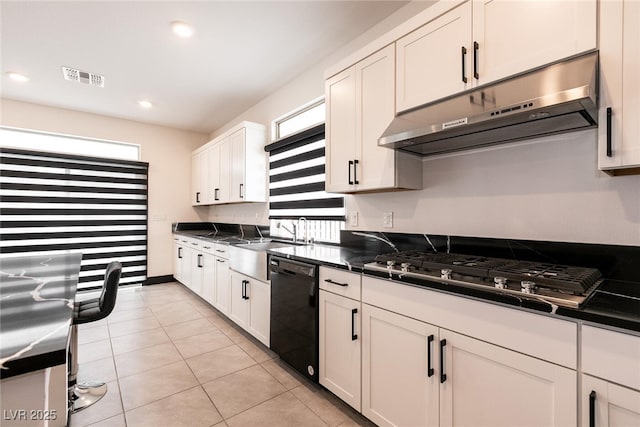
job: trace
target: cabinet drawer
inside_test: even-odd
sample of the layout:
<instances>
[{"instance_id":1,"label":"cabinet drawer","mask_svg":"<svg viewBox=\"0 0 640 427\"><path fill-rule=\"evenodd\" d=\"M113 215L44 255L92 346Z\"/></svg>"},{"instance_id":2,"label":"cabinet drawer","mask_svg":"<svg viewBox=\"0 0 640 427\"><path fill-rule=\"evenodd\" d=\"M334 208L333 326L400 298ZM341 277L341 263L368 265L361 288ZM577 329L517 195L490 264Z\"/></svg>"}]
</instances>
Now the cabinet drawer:
<instances>
[{"instance_id":1,"label":"cabinet drawer","mask_svg":"<svg viewBox=\"0 0 640 427\"><path fill-rule=\"evenodd\" d=\"M201 251L209 254L216 255L215 248L216 244L210 241L204 240L202 240L200 245L200 249Z\"/></svg>"},{"instance_id":2,"label":"cabinet drawer","mask_svg":"<svg viewBox=\"0 0 640 427\"><path fill-rule=\"evenodd\" d=\"M220 244L216 243L214 246L213 250L213 254L218 257L228 259L229 257L229 245Z\"/></svg>"},{"instance_id":3,"label":"cabinet drawer","mask_svg":"<svg viewBox=\"0 0 640 427\"><path fill-rule=\"evenodd\" d=\"M582 325L582 371L597 377L639 390L640 390L640 337L589 326Z\"/></svg>"},{"instance_id":4,"label":"cabinet drawer","mask_svg":"<svg viewBox=\"0 0 640 427\"><path fill-rule=\"evenodd\" d=\"M332 268L324 267L320 267L319 278L320 283L319 285L320 289L323 289L333 293L357 300L361 300L361 276L360 274Z\"/></svg>"}]
</instances>

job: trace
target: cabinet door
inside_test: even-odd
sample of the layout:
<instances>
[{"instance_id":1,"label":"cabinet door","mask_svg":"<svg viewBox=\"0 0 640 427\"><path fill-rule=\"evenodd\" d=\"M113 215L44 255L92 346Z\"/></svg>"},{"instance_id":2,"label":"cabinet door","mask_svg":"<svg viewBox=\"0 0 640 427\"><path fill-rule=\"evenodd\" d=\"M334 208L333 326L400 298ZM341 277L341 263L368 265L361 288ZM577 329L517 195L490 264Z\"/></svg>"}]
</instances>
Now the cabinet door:
<instances>
[{"instance_id":1,"label":"cabinet door","mask_svg":"<svg viewBox=\"0 0 640 427\"><path fill-rule=\"evenodd\" d=\"M230 138L231 149L230 152L230 179L229 202L244 202L245 192L245 129L241 129L233 134Z\"/></svg>"},{"instance_id":2,"label":"cabinet door","mask_svg":"<svg viewBox=\"0 0 640 427\"><path fill-rule=\"evenodd\" d=\"M355 158L358 162L354 167L354 182L357 181L356 191L386 188L392 188L396 182L395 158L396 154L394 150L378 146L378 140L394 117L395 46L391 45L355 65L358 118L357 116L356 154Z\"/></svg>"},{"instance_id":3,"label":"cabinet door","mask_svg":"<svg viewBox=\"0 0 640 427\"><path fill-rule=\"evenodd\" d=\"M217 203L228 203L230 199L231 173L231 138L226 138L217 144L219 147L219 187Z\"/></svg>"},{"instance_id":4,"label":"cabinet door","mask_svg":"<svg viewBox=\"0 0 640 427\"><path fill-rule=\"evenodd\" d=\"M212 305L215 304L216 276L216 261L214 256L205 252L202 259L203 269L202 286L202 290L201 297Z\"/></svg>"},{"instance_id":5,"label":"cabinet door","mask_svg":"<svg viewBox=\"0 0 640 427\"><path fill-rule=\"evenodd\" d=\"M361 314L361 303L357 301L322 290L320 290L319 307L319 382L338 397L358 411L361 407L361 342L362 336L360 324Z\"/></svg>"},{"instance_id":6,"label":"cabinet door","mask_svg":"<svg viewBox=\"0 0 640 427\"><path fill-rule=\"evenodd\" d=\"M184 250L179 240L174 238L174 246L173 269L173 274L175 279L182 282L183 255Z\"/></svg>"},{"instance_id":7,"label":"cabinet door","mask_svg":"<svg viewBox=\"0 0 640 427\"><path fill-rule=\"evenodd\" d=\"M446 330L440 329L441 358L444 353L444 380L441 384L440 393L440 420L442 426L533 426L568 426L577 424L577 375L575 371Z\"/></svg>"},{"instance_id":8,"label":"cabinet door","mask_svg":"<svg viewBox=\"0 0 640 427\"><path fill-rule=\"evenodd\" d=\"M215 299L214 306L220 311L226 315L229 313L230 301L230 275L228 263L228 260L222 258L216 257L216 268L215 291Z\"/></svg>"},{"instance_id":9,"label":"cabinet door","mask_svg":"<svg viewBox=\"0 0 640 427\"><path fill-rule=\"evenodd\" d=\"M473 52L471 41L472 3L468 1L411 33L396 42L397 53L396 102L396 111L400 112L464 90L471 87L473 78L472 62Z\"/></svg>"},{"instance_id":10,"label":"cabinet door","mask_svg":"<svg viewBox=\"0 0 640 427\"><path fill-rule=\"evenodd\" d=\"M582 377L581 400L581 425L584 427L596 426L601 427L621 427L640 426L640 391L619 386L615 384L583 374Z\"/></svg>"},{"instance_id":11,"label":"cabinet door","mask_svg":"<svg viewBox=\"0 0 640 427\"><path fill-rule=\"evenodd\" d=\"M356 151L356 83L355 68L352 67L326 81L325 87L326 105L327 110L326 119L326 192L346 192L353 191L353 170Z\"/></svg>"},{"instance_id":12,"label":"cabinet door","mask_svg":"<svg viewBox=\"0 0 640 427\"><path fill-rule=\"evenodd\" d=\"M179 281L189 288L191 288L192 266L192 262L193 250L189 247L187 243L182 242L181 258L180 259L181 267L179 268L181 280Z\"/></svg>"},{"instance_id":13,"label":"cabinet door","mask_svg":"<svg viewBox=\"0 0 640 427\"><path fill-rule=\"evenodd\" d=\"M638 77L640 73L640 61L637 54L640 49L640 3L634 0L600 1L600 107L598 134L599 138L599 168L603 170L640 167L640 123L637 119L640 114L640 83Z\"/></svg>"},{"instance_id":14,"label":"cabinet door","mask_svg":"<svg viewBox=\"0 0 640 427\"><path fill-rule=\"evenodd\" d=\"M234 271L230 271L230 297L229 318L245 329L248 327L249 311L249 305L246 299L246 294L248 279L247 277Z\"/></svg>"},{"instance_id":15,"label":"cabinet door","mask_svg":"<svg viewBox=\"0 0 640 427\"><path fill-rule=\"evenodd\" d=\"M270 330L270 317L271 289L269 284L255 279L250 279L246 290L249 306L249 322L247 330L260 341L267 346L269 346Z\"/></svg>"},{"instance_id":16,"label":"cabinet door","mask_svg":"<svg viewBox=\"0 0 640 427\"><path fill-rule=\"evenodd\" d=\"M439 426L439 409L439 373L436 346L438 339L438 329L434 326L368 305L363 303L362 331L362 414L380 426Z\"/></svg>"},{"instance_id":17,"label":"cabinet door","mask_svg":"<svg viewBox=\"0 0 640 427\"><path fill-rule=\"evenodd\" d=\"M201 153L193 154L191 160L191 202L193 206L200 205L202 204L203 197L201 185L202 181L201 176L203 172L202 169L202 151Z\"/></svg>"},{"instance_id":18,"label":"cabinet door","mask_svg":"<svg viewBox=\"0 0 640 427\"><path fill-rule=\"evenodd\" d=\"M597 48L597 4L596 0L572 1L504 0L473 0L473 42L477 43L476 61L479 78L474 80L476 84L481 85L589 50ZM472 56L474 55L474 46L471 46Z\"/></svg>"},{"instance_id":19,"label":"cabinet door","mask_svg":"<svg viewBox=\"0 0 640 427\"><path fill-rule=\"evenodd\" d=\"M220 143L213 145L209 150L208 168L209 170L210 180L206 191L211 204L219 203L220 198L221 178L221 169L220 171L221 160Z\"/></svg>"},{"instance_id":20,"label":"cabinet door","mask_svg":"<svg viewBox=\"0 0 640 427\"><path fill-rule=\"evenodd\" d=\"M204 269L204 254L199 251L192 250L191 259L191 272L190 289L199 296L202 296L203 291Z\"/></svg>"}]
</instances>

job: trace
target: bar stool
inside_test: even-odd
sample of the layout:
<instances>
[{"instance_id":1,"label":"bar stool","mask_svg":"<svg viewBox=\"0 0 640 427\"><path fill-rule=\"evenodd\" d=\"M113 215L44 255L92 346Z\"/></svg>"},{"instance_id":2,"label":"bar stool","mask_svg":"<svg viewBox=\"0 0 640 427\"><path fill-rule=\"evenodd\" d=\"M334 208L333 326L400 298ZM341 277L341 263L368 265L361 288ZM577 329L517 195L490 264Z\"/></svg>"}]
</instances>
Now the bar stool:
<instances>
[{"instance_id":1,"label":"bar stool","mask_svg":"<svg viewBox=\"0 0 640 427\"><path fill-rule=\"evenodd\" d=\"M115 261L108 264L105 273L105 280L100 297L75 303L73 322L71 330L69 357L70 370L68 378L69 412L74 413L86 408L101 399L107 393L107 386L105 382L94 381L77 383L78 363L78 336L77 325L97 321L107 317L112 311L115 305L117 292L122 269L121 263Z\"/></svg>"}]
</instances>

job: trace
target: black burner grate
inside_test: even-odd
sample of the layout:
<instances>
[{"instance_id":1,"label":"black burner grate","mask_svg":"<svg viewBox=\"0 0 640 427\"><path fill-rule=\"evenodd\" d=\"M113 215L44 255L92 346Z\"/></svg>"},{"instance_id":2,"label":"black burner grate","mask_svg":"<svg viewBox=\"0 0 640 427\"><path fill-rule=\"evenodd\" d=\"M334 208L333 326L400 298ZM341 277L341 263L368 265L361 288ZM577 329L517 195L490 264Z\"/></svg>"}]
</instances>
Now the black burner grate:
<instances>
[{"instance_id":1,"label":"black burner grate","mask_svg":"<svg viewBox=\"0 0 640 427\"><path fill-rule=\"evenodd\" d=\"M596 269L580 267L522 261L516 261L490 271L490 274L494 276L502 276L514 280L533 280L537 285L557 289L579 293L583 293L593 286L598 280L602 278L600 271Z\"/></svg>"},{"instance_id":2,"label":"black burner grate","mask_svg":"<svg viewBox=\"0 0 640 427\"><path fill-rule=\"evenodd\" d=\"M384 254L376 257L377 262L384 264L388 261L394 261L397 269L403 263L408 263L417 271L434 272L439 275L440 269L451 269L453 273L469 275L491 280L495 277L505 277L510 280L515 281L532 280L539 286L580 294L588 290L602 277L600 271L596 269L526 261L517 261L505 259L460 254L433 253L418 251L404 251L404 252Z\"/></svg>"}]
</instances>

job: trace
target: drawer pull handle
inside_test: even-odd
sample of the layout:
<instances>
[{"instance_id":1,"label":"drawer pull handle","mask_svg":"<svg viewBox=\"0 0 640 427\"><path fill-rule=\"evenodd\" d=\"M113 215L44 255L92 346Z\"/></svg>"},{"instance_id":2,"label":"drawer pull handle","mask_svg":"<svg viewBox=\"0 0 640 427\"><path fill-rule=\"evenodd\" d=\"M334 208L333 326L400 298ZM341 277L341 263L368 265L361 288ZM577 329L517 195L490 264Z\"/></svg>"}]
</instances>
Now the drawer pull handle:
<instances>
[{"instance_id":1,"label":"drawer pull handle","mask_svg":"<svg viewBox=\"0 0 640 427\"><path fill-rule=\"evenodd\" d=\"M354 341L358 339L358 335L355 332L355 317L358 311L357 308L353 308L355 309L352 309L351 323L352 335L352 341Z\"/></svg>"},{"instance_id":2,"label":"drawer pull handle","mask_svg":"<svg viewBox=\"0 0 640 427\"><path fill-rule=\"evenodd\" d=\"M479 45L475 40L474 42L474 57L473 59L474 77L477 81L479 79L478 64L478 57Z\"/></svg>"},{"instance_id":3,"label":"drawer pull handle","mask_svg":"<svg viewBox=\"0 0 640 427\"><path fill-rule=\"evenodd\" d=\"M444 365L445 361L444 354L446 343L447 345L446 339L444 339L440 341L440 382L442 383L446 382L447 376L444 370Z\"/></svg>"},{"instance_id":4,"label":"drawer pull handle","mask_svg":"<svg viewBox=\"0 0 640 427\"><path fill-rule=\"evenodd\" d=\"M435 338L433 334L432 334L428 336L427 341L427 373L428 377L432 377L434 374L434 369L432 366L432 344Z\"/></svg>"},{"instance_id":5,"label":"drawer pull handle","mask_svg":"<svg viewBox=\"0 0 640 427\"><path fill-rule=\"evenodd\" d=\"M589 395L589 427L595 427L595 412L596 396L596 392L592 390Z\"/></svg>"},{"instance_id":6,"label":"drawer pull handle","mask_svg":"<svg viewBox=\"0 0 640 427\"><path fill-rule=\"evenodd\" d=\"M612 157L612 108L608 107L606 110L607 119L606 117L606 157Z\"/></svg>"},{"instance_id":7,"label":"drawer pull handle","mask_svg":"<svg viewBox=\"0 0 640 427\"><path fill-rule=\"evenodd\" d=\"M331 279L325 279L324 281L328 283L344 287L347 287L348 285L348 283L342 283L334 281Z\"/></svg>"},{"instance_id":8,"label":"drawer pull handle","mask_svg":"<svg viewBox=\"0 0 640 427\"><path fill-rule=\"evenodd\" d=\"M461 48L462 66L462 82L467 84L468 80L466 76L466 71L465 62L467 51L466 47L462 46Z\"/></svg>"}]
</instances>

